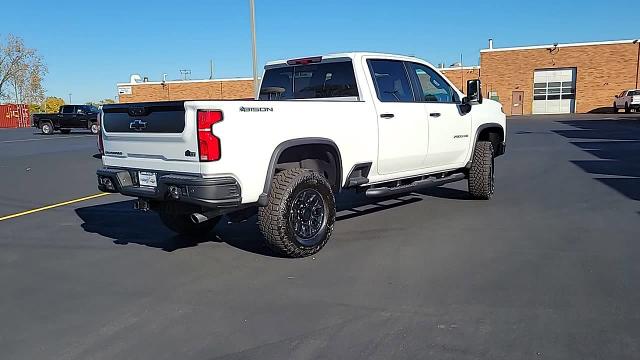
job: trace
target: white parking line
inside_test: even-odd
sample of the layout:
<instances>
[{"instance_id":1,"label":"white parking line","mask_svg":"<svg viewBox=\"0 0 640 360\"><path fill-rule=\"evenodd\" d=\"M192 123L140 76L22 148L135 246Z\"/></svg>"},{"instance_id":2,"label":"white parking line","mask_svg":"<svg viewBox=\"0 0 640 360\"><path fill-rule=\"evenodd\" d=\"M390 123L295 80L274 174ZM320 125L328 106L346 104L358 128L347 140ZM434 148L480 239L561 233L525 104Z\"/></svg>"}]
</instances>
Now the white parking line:
<instances>
[{"instance_id":1,"label":"white parking line","mask_svg":"<svg viewBox=\"0 0 640 360\"><path fill-rule=\"evenodd\" d=\"M12 140L0 141L0 143L9 143L24 142L33 141L48 140L61 139L70 138L91 137L96 136L94 135L78 135L74 136L69 136L49 137L37 139L24 139Z\"/></svg>"}]
</instances>

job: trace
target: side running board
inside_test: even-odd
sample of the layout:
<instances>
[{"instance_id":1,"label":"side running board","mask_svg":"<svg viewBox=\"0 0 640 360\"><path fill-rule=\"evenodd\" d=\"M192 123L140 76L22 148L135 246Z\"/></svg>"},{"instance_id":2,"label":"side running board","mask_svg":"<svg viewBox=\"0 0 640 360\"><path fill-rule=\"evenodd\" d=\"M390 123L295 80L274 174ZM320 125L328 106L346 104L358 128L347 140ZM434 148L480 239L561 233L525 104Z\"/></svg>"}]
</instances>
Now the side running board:
<instances>
[{"instance_id":1,"label":"side running board","mask_svg":"<svg viewBox=\"0 0 640 360\"><path fill-rule=\"evenodd\" d=\"M381 197L404 193L415 191L421 189L438 186L448 183L458 181L464 179L465 175L461 173L456 173L443 178L429 177L421 180L417 180L409 184L402 185L395 187L384 187L370 188L366 190L365 195L368 197Z\"/></svg>"}]
</instances>

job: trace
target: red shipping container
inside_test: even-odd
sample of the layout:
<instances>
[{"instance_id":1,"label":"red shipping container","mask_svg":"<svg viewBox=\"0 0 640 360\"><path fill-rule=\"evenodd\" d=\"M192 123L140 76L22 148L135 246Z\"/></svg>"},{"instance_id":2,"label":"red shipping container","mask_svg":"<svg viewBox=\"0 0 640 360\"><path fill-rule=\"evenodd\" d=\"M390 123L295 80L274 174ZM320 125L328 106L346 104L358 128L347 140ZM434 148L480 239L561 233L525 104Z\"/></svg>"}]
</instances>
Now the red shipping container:
<instances>
[{"instance_id":1,"label":"red shipping container","mask_svg":"<svg viewBox=\"0 0 640 360\"><path fill-rule=\"evenodd\" d=\"M0 104L0 128L23 128L31 126L31 123L28 105L24 104Z\"/></svg>"}]
</instances>

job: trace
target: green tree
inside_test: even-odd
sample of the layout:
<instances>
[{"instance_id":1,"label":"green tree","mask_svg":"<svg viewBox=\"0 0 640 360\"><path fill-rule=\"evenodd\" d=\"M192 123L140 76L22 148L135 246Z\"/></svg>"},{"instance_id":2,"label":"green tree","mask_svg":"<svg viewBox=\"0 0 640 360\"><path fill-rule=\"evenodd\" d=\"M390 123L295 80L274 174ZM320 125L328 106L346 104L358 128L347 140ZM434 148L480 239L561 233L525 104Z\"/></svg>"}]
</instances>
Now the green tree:
<instances>
[{"instance_id":1,"label":"green tree","mask_svg":"<svg viewBox=\"0 0 640 360\"><path fill-rule=\"evenodd\" d=\"M98 103L101 105L113 104L116 102L113 99L107 98L102 100Z\"/></svg>"},{"instance_id":2,"label":"green tree","mask_svg":"<svg viewBox=\"0 0 640 360\"><path fill-rule=\"evenodd\" d=\"M89 101L91 102L86 102L85 105L92 105L98 107L104 105L110 104L114 104L116 102L112 99L107 98L97 102Z\"/></svg>"}]
</instances>

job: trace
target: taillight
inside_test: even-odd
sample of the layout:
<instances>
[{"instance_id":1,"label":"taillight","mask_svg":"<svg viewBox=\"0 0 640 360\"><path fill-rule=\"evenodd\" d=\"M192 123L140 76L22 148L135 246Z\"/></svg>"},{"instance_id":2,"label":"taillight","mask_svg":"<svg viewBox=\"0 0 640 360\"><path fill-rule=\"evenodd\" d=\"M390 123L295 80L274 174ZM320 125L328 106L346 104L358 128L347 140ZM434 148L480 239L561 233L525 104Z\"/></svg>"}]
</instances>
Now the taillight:
<instances>
[{"instance_id":1,"label":"taillight","mask_svg":"<svg viewBox=\"0 0 640 360\"><path fill-rule=\"evenodd\" d=\"M221 159L221 143L219 138L213 134L213 125L223 120L223 115L221 111L201 111L199 110L197 114L198 138L200 161L215 161Z\"/></svg>"},{"instance_id":2,"label":"taillight","mask_svg":"<svg viewBox=\"0 0 640 360\"><path fill-rule=\"evenodd\" d=\"M104 144L102 134L101 124L102 118L101 112L99 112L97 117L97 121L96 122L98 126L98 149L100 154L104 156Z\"/></svg>"}]
</instances>

